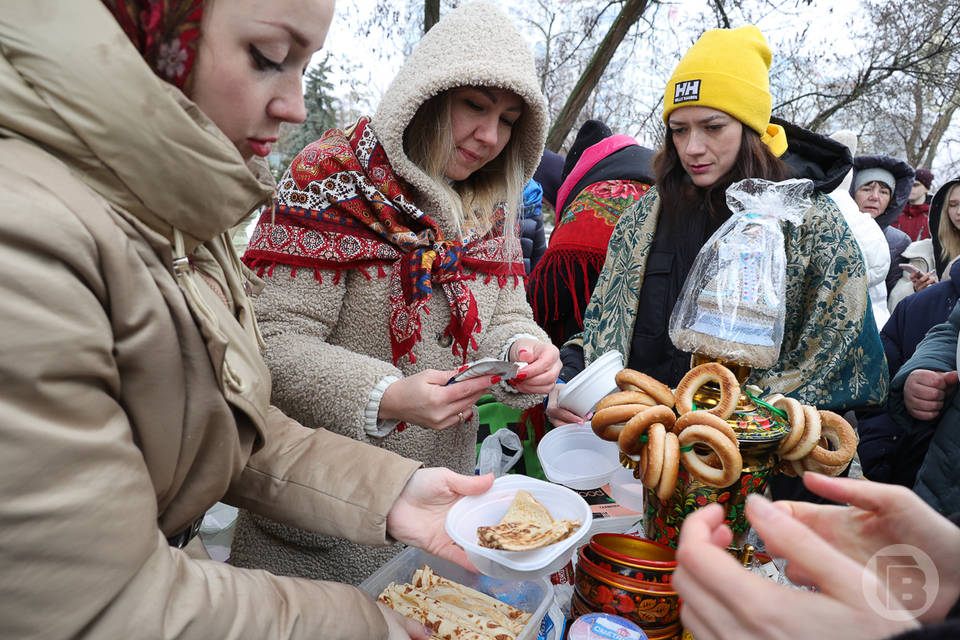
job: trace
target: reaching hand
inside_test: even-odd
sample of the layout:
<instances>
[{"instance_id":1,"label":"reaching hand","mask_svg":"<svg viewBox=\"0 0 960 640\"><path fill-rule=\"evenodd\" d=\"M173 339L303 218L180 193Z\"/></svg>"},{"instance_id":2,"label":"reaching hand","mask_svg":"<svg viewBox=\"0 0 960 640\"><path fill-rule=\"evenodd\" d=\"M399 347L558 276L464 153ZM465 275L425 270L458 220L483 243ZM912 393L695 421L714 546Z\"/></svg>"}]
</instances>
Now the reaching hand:
<instances>
[{"instance_id":1,"label":"reaching hand","mask_svg":"<svg viewBox=\"0 0 960 640\"><path fill-rule=\"evenodd\" d=\"M710 505L689 515L683 524L677 552L678 567L671 581L684 603L681 615L683 625L699 640L733 638L744 639L777 637L856 640L871 640L885 638L918 626L915 620L897 622L886 619L872 609L866 599L865 589L882 589L873 574L831 546L803 524L755 494L748 501L746 509L749 520L771 551L787 559L814 580L820 593L808 592L781 585L745 570L725 549L732 539L731 531L723 524L724 512L719 505Z\"/></svg>"},{"instance_id":2,"label":"reaching hand","mask_svg":"<svg viewBox=\"0 0 960 640\"><path fill-rule=\"evenodd\" d=\"M935 271L931 271L927 273L914 273L910 275L910 279L913 285L914 291L919 291L938 282L937 276Z\"/></svg>"},{"instance_id":3,"label":"reaching hand","mask_svg":"<svg viewBox=\"0 0 960 640\"><path fill-rule=\"evenodd\" d=\"M513 362L523 362L527 363L520 371L515 379L514 388L523 393L544 395L550 393L556 383L557 377L562 367L557 347L551 343L527 338L519 338L511 345L509 359Z\"/></svg>"},{"instance_id":4,"label":"reaching hand","mask_svg":"<svg viewBox=\"0 0 960 640\"><path fill-rule=\"evenodd\" d=\"M804 524L838 550L861 565L865 565L874 554L890 544L910 544L936 560L941 583L932 607L918 618L924 622L941 621L960 596L960 529L933 509L912 491L905 487L845 478L835 478L808 472L803 477L804 484L814 493L836 502L847 503L851 506L820 505L806 502L781 501L774 503L776 507ZM787 576L796 583L809 584L811 579L792 565L787 567Z\"/></svg>"},{"instance_id":5,"label":"reaching hand","mask_svg":"<svg viewBox=\"0 0 960 640\"><path fill-rule=\"evenodd\" d=\"M556 384L554 389L550 391L545 414L554 426L560 426L568 424L583 424L586 418L577 415L564 408L559 407L558 402L558 394L563 385L561 384Z\"/></svg>"},{"instance_id":6,"label":"reaching hand","mask_svg":"<svg viewBox=\"0 0 960 640\"><path fill-rule=\"evenodd\" d=\"M954 391L958 381L957 371L941 372L922 369L916 369L909 374L904 385L904 401L907 409L912 416L918 420L933 420L939 416L947 396Z\"/></svg>"},{"instance_id":7,"label":"reaching hand","mask_svg":"<svg viewBox=\"0 0 960 640\"><path fill-rule=\"evenodd\" d=\"M481 476L465 476L444 468L429 468L416 471L400 494L387 516L387 531L397 540L422 549L430 553L453 561L471 570L477 571L461 547L457 546L445 531L444 523L450 507L463 496L482 494L491 487L494 479L492 473Z\"/></svg>"},{"instance_id":8,"label":"reaching hand","mask_svg":"<svg viewBox=\"0 0 960 640\"><path fill-rule=\"evenodd\" d=\"M401 379L388 386L381 400L379 418L399 420L433 429L445 429L459 424L462 415L463 420L470 420L474 405L499 379L495 377L484 376L446 385L447 381L457 372L429 369Z\"/></svg>"}]
</instances>

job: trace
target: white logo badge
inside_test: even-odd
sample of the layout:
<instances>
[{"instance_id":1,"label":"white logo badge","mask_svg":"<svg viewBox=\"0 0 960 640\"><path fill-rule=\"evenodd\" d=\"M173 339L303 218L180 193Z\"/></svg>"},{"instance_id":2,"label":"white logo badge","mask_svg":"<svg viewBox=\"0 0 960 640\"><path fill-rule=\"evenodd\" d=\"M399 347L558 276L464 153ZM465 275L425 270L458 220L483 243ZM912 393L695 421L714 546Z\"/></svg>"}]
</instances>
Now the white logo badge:
<instances>
[{"instance_id":1,"label":"white logo badge","mask_svg":"<svg viewBox=\"0 0 960 640\"><path fill-rule=\"evenodd\" d=\"M701 80L697 79L678 83L675 86L674 104L677 104L690 101L695 101L699 100L699 93Z\"/></svg>"},{"instance_id":2,"label":"white logo badge","mask_svg":"<svg viewBox=\"0 0 960 640\"><path fill-rule=\"evenodd\" d=\"M909 544L898 544L885 547L872 556L866 565L866 569L874 574L880 580L870 585L865 579L862 583L863 592L867 602L878 614L891 621L905 621L917 618L928 610L933 604L939 589L939 574L933 560L922 550Z\"/></svg>"}]
</instances>

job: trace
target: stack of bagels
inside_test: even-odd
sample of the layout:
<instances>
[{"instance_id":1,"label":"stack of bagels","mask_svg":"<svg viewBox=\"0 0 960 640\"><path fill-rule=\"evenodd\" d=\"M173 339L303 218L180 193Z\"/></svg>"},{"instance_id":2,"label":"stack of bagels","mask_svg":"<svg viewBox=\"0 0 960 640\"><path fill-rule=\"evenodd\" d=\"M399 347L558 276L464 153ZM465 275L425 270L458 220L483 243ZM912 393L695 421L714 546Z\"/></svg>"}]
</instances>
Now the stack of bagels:
<instances>
[{"instance_id":1,"label":"stack of bagels","mask_svg":"<svg viewBox=\"0 0 960 640\"><path fill-rule=\"evenodd\" d=\"M615 376L620 390L605 397L597 405L591 423L594 432L602 439L617 442L621 452L637 464L635 475L663 501L670 499L675 491L680 463L693 478L716 489L728 487L739 479L743 463L735 430L727 421L736 407L740 396L740 386L733 373L720 363L713 362L700 365L690 370L674 390L655 379L635 370L624 369ZM790 475L801 474L807 470L836 475L844 469L855 453L857 440L852 427L837 414L807 406L778 394L769 398L767 403L786 412L791 428L790 434L784 438L776 452L780 457L780 470ZM712 409L693 409L693 396L702 385L712 381L720 386L720 399Z\"/></svg>"},{"instance_id":2,"label":"stack of bagels","mask_svg":"<svg viewBox=\"0 0 960 640\"><path fill-rule=\"evenodd\" d=\"M764 399L769 404L785 412L791 428L789 435L782 440L776 452L780 458L779 470L789 476L802 475L806 470L834 476L840 474L851 461L856 452L858 441L856 433L850 424L836 413L801 404L794 399L775 394Z\"/></svg>"}]
</instances>

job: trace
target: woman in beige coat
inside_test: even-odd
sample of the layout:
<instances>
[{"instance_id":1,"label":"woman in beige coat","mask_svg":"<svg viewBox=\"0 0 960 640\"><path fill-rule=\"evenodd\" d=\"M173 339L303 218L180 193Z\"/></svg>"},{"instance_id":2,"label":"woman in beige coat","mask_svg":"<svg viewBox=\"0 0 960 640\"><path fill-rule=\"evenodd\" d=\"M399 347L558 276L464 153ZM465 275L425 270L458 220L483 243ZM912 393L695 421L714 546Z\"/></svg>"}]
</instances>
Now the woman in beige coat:
<instances>
[{"instance_id":1,"label":"woman in beige coat","mask_svg":"<svg viewBox=\"0 0 960 640\"><path fill-rule=\"evenodd\" d=\"M463 478L444 470L418 470L419 463L323 430L306 429L270 406L270 378L261 358L248 290L257 285L243 273L225 232L273 193L249 168L266 152L280 122L303 119L300 74L326 33L332 13L331 0L219 0L205 11L202 0L157 2L25 0L5 3L0 19L0 286L3 300L0 330L0 636L6 638L387 638L426 637L417 624L402 632L402 620L351 586L274 576L189 557L181 549L205 510L220 499L303 528L377 545L396 538L437 552L454 548L443 534L443 514L458 494L483 491L491 479Z\"/></svg>"},{"instance_id":2,"label":"woman in beige coat","mask_svg":"<svg viewBox=\"0 0 960 640\"><path fill-rule=\"evenodd\" d=\"M266 278L265 290L257 299L257 312L267 345L266 359L275 381L273 402L304 425L329 429L424 462L466 473L474 471L478 419L473 404L489 390L499 401L521 408L535 404L553 387L560 367L557 350L534 321L524 293L522 255L515 228L522 189L540 161L547 124L546 102L539 90L532 54L507 16L489 2L473 2L446 14L421 40L387 90L375 115L344 129L332 130L300 152L280 182L277 208L263 213L243 260ZM359 582L399 550L370 548L309 534L241 513L230 562L291 575ZM515 380L489 375L445 386L459 366L481 357L526 362Z\"/></svg>"}]
</instances>

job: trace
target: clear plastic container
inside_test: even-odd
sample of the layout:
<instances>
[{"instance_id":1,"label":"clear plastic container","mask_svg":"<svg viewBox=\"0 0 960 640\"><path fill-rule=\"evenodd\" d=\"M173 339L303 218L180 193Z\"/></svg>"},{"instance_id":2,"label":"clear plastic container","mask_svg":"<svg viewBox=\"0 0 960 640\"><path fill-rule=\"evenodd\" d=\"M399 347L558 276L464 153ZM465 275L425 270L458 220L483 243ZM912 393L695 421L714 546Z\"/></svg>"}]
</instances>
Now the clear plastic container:
<instances>
[{"instance_id":1,"label":"clear plastic container","mask_svg":"<svg viewBox=\"0 0 960 640\"><path fill-rule=\"evenodd\" d=\"M449 510L444 527L452 539L464 549L468 557L480 572L488 576L505 580L527 580L545 576L560 570L572 559L574 551L588 534L592 519L591 508L582 497L566 487L521 475L507 475L496 479L491 489L484 494L462 498ZM526 490L547 509L554 519L578 520L581 524L578 529L565 539L541 548L525 551L507 551L479 546L477 536L477 527L498 524L506 513L519 489Z\"/></svg>"},{"instance_id":2,"label":"clear plastic container","mask_svg":"<svg viewBox=\"0 0 960 640\"><path fill-rule=\"evenodd\" d=\"M615 378L616 374L624 368L623 357L618 351L608 351L598 358L572 379L559 388L557 400L560 407L566 409L579 416L586 416L601 399L607 395L618 390Z\"/></svg>"},{"instance_id":3,"label":"clear plastic container","mask_svg":"<svg viewBox=\"0 0 960 640\"><path fill-rule=\"evenodd\" d=\"M614 442L604 441L595 434L589 425L582 426L571 424L553 429L544 436L537 448L537 455L547 479L553 482L578 490L596 489L605 485L614 471L620 468L618 444Z\"/></svg>"},{"instance_id":4,"label":"clear plastic container","mask_svg":"<svg viewBox=\"0 0 960 640\"><path fill-rule=\"evenodd\" d=\"M613 473L609 482L612 494L616 502L627 508L640 513L644 513L645 499L645 488L641 481L633 476L633 469L621 468Z\"/></svg>"},{"instance_id":5,"label":"clear plastic container","mask_svg":"<svg viewBox=\"0 0 960 640\"><path fill-rule=\"evenodd\" d=\"M415 571L424 565L428 565L438 575L491 596L512 606L533 614L516 640L532 640L537 638L541 621L553 600L553 588L547 578L519 581L505 581L473 573L458 565L414 547L409 547L381 567L373 574L360 584L359 588L375 598L391 583L409 583Z\"/></svg>"}]
</instances>

